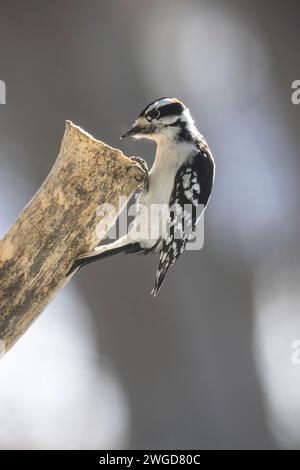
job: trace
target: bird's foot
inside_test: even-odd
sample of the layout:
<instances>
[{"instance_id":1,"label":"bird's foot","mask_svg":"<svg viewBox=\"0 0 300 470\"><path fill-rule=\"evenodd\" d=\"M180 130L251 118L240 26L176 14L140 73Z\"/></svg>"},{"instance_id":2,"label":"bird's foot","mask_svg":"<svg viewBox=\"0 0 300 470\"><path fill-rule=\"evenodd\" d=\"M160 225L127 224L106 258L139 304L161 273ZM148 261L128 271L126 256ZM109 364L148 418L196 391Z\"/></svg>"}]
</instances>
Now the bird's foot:
<instances>
[{"instance_id":1,"label":"bird's foot","mask_svg":"<svg viewBox=\"0 0 300 470\"><path fill-rule=\"evenodd\" d=\"M147 163L143 158L133 156L131 159L132 160L137 163L142 170L144 174L144 180L143 191L146 192L148 191L149 187L149 171Z\"/></svg>"}]
</instances>

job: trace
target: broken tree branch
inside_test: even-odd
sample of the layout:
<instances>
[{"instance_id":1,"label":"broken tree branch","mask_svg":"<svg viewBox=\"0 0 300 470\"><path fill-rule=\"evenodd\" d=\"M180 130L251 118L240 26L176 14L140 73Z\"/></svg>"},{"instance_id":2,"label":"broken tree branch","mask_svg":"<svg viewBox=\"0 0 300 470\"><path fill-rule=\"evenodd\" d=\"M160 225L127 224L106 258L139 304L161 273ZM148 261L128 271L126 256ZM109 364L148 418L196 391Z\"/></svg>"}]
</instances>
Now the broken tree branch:
<instances>
[{"instance_id":1,"label":"broken tree branch","mask_svg":"<svg viewBox=\"0 0 300 470\"><path fill-rule=\"evenodd\" d=\"M97 140L67 120L59 155L50 173L37 193L25 208L9 231L0 242L0 354L8 350L25 331L57 293L71 278L65 276L78 255L94 249L99 242L99 234L104 235L116 220L121 209L119 202L123 197L123 207L134 192L143 182L144 174L140 166L125 156L120 150L114 149ZM115 208L114 214L97 210L102 204L110 204Z\"/></svg>"}]
</instances>

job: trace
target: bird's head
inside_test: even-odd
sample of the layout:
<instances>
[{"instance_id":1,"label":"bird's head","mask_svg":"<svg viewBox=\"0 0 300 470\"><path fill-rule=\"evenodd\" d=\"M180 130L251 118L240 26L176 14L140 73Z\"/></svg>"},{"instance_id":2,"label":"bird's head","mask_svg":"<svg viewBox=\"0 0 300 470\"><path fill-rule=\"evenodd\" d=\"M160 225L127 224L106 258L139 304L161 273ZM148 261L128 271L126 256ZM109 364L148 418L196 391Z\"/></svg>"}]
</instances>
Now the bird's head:
<instances>
[{"instance_id":1,"label":"bird's head","mask_svg":"<svg viewBox=\"0 0 300 470\"><path fill-rule=\"evenodd\" d=\"M188 133L193 133L194 129L194 123L189 110L182 102L175 98L165 97L166 98L161 98L149 104L140 114L132 126L121 138L129 137L130 136L136 139L142 138L146 138L157 142L164 138L181 138Z\"/></svg>"}]
</instances>

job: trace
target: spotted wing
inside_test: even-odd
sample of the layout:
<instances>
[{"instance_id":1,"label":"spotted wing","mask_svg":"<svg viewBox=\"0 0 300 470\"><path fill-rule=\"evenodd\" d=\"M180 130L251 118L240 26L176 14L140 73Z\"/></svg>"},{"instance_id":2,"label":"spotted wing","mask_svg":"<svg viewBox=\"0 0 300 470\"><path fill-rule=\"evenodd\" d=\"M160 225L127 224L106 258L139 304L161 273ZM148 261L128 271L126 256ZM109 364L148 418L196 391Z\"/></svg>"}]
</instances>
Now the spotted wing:
<instances>
[{"instance_id":1,"label":"spotted wing","mask_svg":"<svg viewBox=\"0 0 300 470\"><path fill-rule=\"evenodd\" d=\"M174 188L170 197L169 230L166 236L162 241L162 246L160 254L159 266L156 275L154 287L151 294L155 297L160 288L169 268L178 258L185 248L186 244L191 236L200 217L210 197L214 176L214 163L211 154L207 151L200 151L197 155L178 169L175 179Z\"/></svg>"}]
</instances>

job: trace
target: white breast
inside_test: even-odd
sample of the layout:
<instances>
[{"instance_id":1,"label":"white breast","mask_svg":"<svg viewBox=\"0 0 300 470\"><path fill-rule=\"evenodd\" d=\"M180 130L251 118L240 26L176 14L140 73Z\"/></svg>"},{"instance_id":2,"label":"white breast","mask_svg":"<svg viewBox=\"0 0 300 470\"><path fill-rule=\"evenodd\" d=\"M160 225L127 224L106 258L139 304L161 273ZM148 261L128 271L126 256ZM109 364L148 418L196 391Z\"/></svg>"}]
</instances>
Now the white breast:
<instances>
[{"instance_id":1,"label":"white breast","mask_svg":"<svg viewBox=\"0 0 300 470\"><path fill-rule=\"evenodd\" d=\"M149 173L149 192L141 195L140 202L144 204L161 203L169 203L174 184L175 177L178 169L195 150L195 146L193 144L185 142L179 143L171 139L164 138L158 142L155 160L153 165Z\"/></svg>"},{"instance_id":2,"label":"white breast","mask_svg":"<svg viewBox=\"0 0 300 470\"><path fill-rule=\"evenodd\" d=\"M143 245L148 248L156 244L157 240L165 235L167 228L167 224L169 213L168 209L171 195L173 190L175 177L179 167L186 161L191 154L195 152L195 147L190 143L185 142L181 143L175 142L171 139L164 139L158 143L155 160L153 165L149 173L149 191L146 193L141 193L138 199L138 213L135 221L135 225L146 229L140 232L140 237L143 241ZM153 205L160 205L160 210L153 210Z\"/></svg>"}]
</instances>

